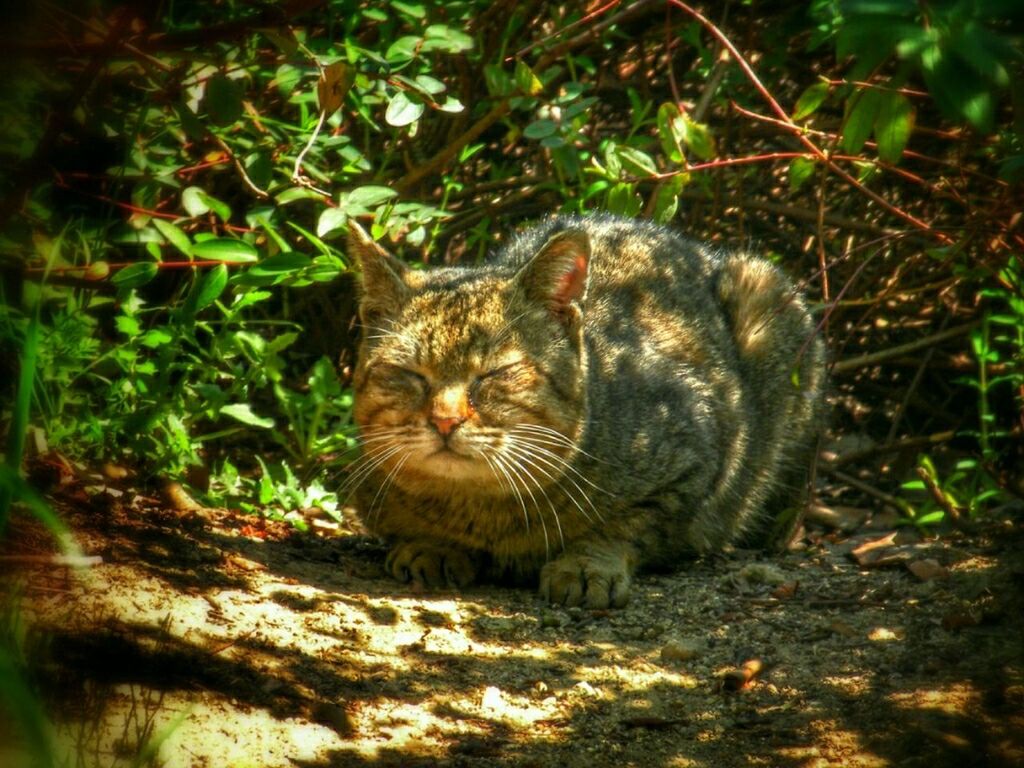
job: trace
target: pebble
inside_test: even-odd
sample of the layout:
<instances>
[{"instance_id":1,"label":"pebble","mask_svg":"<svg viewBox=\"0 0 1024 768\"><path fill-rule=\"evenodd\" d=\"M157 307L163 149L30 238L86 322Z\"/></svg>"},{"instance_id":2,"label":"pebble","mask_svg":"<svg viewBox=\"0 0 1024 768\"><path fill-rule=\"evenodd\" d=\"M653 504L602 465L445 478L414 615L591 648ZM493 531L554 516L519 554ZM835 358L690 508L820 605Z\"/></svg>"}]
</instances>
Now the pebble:
<instances>
[{"instance_id":1,"label":"pebble","mask_svg":"<svg viewBox=\"0 0 1024 768\"><path fill-rule=\"evenodd\" d=\"M675 662L692 660L700 655L701 650L699 645L696 641L690 640L673 640L666 643L661 650L661 658L662 662Z\"/></svg>"}]
</instances>

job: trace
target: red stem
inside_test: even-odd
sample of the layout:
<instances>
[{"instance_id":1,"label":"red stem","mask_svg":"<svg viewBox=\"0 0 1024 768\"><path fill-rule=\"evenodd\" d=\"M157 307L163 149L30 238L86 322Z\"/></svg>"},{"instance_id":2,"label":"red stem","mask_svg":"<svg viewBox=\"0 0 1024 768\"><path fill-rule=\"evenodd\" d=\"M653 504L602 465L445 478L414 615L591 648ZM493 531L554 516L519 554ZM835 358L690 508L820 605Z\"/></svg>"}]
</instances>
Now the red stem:
<instances>
[{"instance_id":1,"label":"red stem","mask_svg":"<svg viewBox=\"0 0 1024 768\"><path fill-rule=\"evenodd\" d=\"M878 194L868 188L833 162L830 157L805 135L801 128L792 122L788 114L762 83L750 65L725 34L711 21L681 0L667 0L672 4L687 12L699 22L717 39L725 46L750 81L779 118L792 129L797 139L805 146L834 173L889 212L906 221L930 236L944 243L953 242L948 236L936 230L932 226L894 205Z\"/></svg>"}]
</instances>

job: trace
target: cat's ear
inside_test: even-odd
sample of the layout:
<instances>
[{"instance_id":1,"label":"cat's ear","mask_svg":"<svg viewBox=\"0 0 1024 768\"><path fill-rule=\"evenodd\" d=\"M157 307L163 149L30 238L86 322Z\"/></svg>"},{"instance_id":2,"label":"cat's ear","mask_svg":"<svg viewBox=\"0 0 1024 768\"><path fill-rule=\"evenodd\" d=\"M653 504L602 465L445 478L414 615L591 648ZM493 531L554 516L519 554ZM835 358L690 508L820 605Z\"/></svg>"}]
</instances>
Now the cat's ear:
<instances>
[{"instance_id":1,"label":"cat's ear","mask_svg":"<svg viewBox=\"0 0 1024 768\"><path fill-rule=\"evenodd\" d=\"M360 315L364 325L374 325L373 317L396 311L407 299L411 291L403 278L409 269L404 263L387 252L376 242L354 221L350 219L348 227L347 255L354 260L361 275Z\"/></svg>"},{"instance_id":2,"label":"cat's ear","mask_svg":"<svg viewBox=\"0 0 1024 768\"><path fill-rule=\"evenodd\" d=\"M519 272L516 278L528 299L543 303L557 316L568 318L578 314L578 304L586 297L589 263L591 254L589 237L583 229L567 229L553 235Z\"/></svg>"}]
</instances>

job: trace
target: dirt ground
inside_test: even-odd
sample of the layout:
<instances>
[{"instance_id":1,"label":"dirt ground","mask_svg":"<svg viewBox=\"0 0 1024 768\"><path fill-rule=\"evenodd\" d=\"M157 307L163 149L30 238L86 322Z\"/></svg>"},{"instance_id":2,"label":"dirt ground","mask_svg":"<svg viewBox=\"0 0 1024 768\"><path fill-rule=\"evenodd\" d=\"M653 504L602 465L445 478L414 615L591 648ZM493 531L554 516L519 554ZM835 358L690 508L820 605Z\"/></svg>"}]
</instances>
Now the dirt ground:
<instances>
[{"instance_id":1,"label":"dirt ground","mask_svg":"<svg viewBox=\"0 0 1024 768\"><path fill-rule=\"evenodd\" d=\"M22 644L53 720L66 765L261 766L709 766L1020 766L1024 759L1024 536L1009 518L924 541L878 514L847 533L808 523L801 548L783 555L741 552L693 563L676 574L641 576L629 607L614 611L550 608L528 591L481 586L458 593L419 594L385 577L382 546L366 537L320 523L307 531L223 510L176 509L161 500L108 487L55 501L92 564L72 570L51 561L52 544L33 525L17 520L4 545L6 561L19 564L2 579L8 613L18 607L27 628ZM10 723L0 726L0 765L28 765Z\"/></svg>"}]
</instances>

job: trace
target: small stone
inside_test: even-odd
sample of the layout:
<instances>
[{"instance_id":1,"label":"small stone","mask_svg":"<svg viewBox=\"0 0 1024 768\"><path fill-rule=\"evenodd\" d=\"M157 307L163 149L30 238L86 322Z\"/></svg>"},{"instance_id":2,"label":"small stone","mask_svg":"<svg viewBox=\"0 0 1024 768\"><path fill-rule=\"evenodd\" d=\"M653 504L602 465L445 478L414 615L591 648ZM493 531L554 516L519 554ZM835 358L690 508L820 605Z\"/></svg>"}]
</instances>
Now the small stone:
<instances>
[{"instance_id":1,"label":"small stone","mask_svg":"<svg viewBox=\"0 0 1024 768\"><path fill-rule=\"evenodd\" d=\"M701 651L700 645L696 641L690 640L673 640L666 643L661 650L661 658L662 662L668 663L689 661L699 656Z\"/></svg>"},{"instance_id":2,"label":"small stone","mask_svg":"<svg viewBox=\"0 0 1024 768\"><path fill-rule=\"evenodd\" d=\"M926 582L935 580L948 578L951 572L936 560L930 558L908 562L906 566L911 573L922 582Z\"/></svg>"},{"instance_id":3,"label":"small stone","mask_svg":"<svg viewBox=\"0 0 1024 768\"><path fill-rule=\"evenodd\" d=\"M561 628L565 621L564 617L556 612L547 611L541 614L540 623L541 628Z\"/></svg>"},{"instance_id":4,"label":"small stone","mask_svg":"<svg viewBox=\"0 0 1024 768\"><path fill-rule=\"evenodd\" d=\"M771 564L754 562L743 566L734 576L734 581L750 586L758 585L779 586L785 583L789 580L786 573Z\"/></svg>"}]
</instances>

